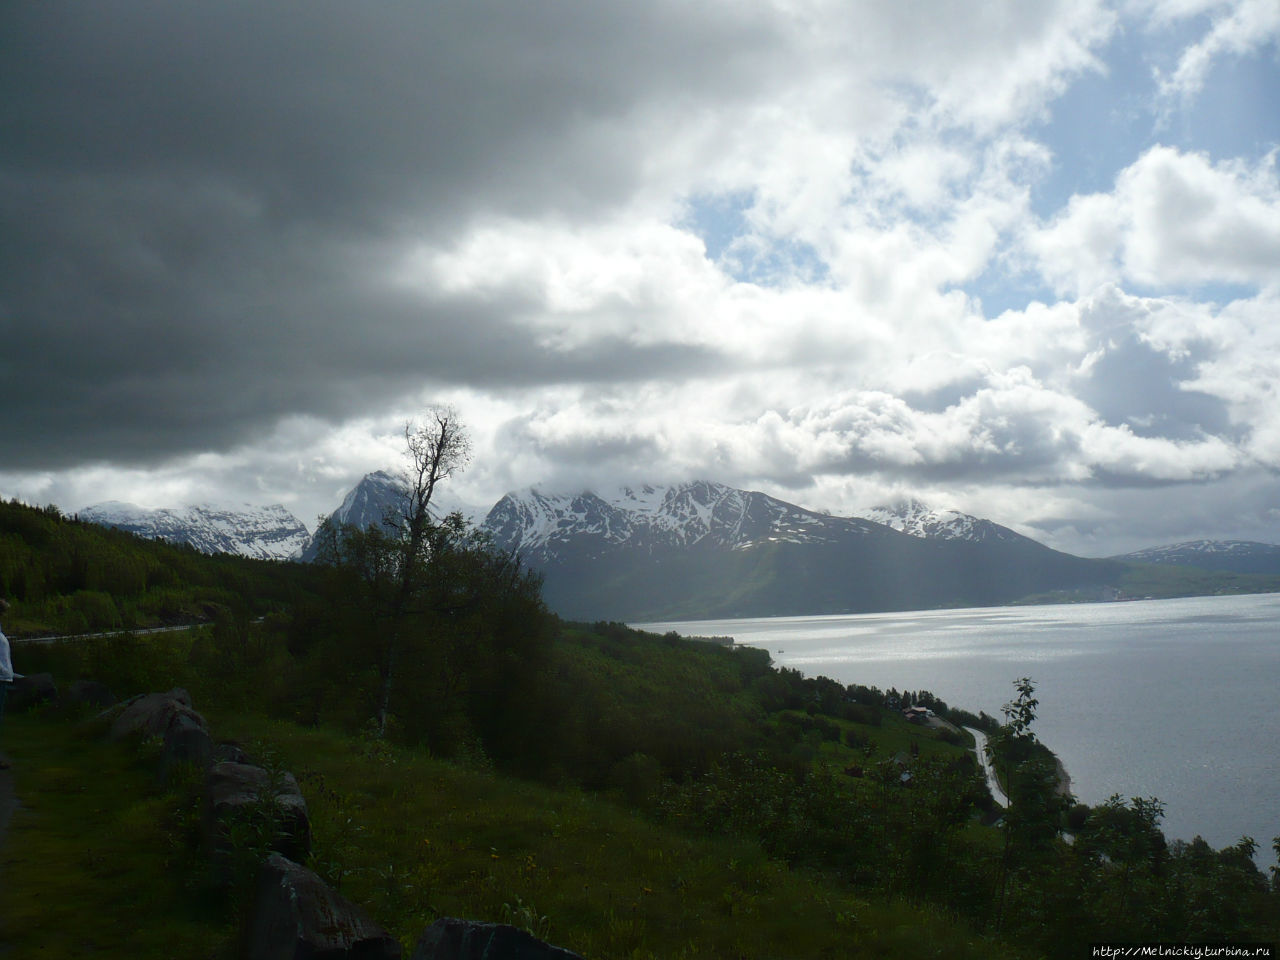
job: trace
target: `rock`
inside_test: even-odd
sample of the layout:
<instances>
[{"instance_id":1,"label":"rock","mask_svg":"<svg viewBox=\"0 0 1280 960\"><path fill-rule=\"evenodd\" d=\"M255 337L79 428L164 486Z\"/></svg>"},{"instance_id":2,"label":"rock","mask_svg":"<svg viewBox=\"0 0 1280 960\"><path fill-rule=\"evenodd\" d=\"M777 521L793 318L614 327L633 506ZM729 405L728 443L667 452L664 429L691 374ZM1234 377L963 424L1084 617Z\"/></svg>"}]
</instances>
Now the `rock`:
<instances>
[{"instance_id":1,"label":"rock","mask_svg":"<svg viewBox=\"0 0 1280 960\"><path fill-rule=\"evenodd\" d=\"M180 687L162 693L153 693L134 697L103 712L95 722L109 724L107 739L117 741L132 737L158 737L164 739L160 760L160 775L167 779L178 765L192 764L202 769L212 764L213 746L204 717L192 708L190 695Z\"/></svg>"},{"instance_id":2,"label":"rock","mask_svg":"<svg viewBox=\"0 0 1280 960\"><path fill-rule=\"evenodd\" d=\"M443 917L426 930L417 942L410 960L584 960L580 955L545 943L526 931L512 926L478 922Z\"/></svg>"},{"instance_id":3,"label":"rock","mask_svg":"<svg viewBox=\"0 0 1280 960\"><path fill-rule=\"evenodd\" d=\"M193 712L180 712L174 716L164 735L164 745L161 757L161 768L166 774L179 764L190 764L203 769L211 765L213 757L213 746L211 738L202 718Z\"/></svg>"},{"instance_id":4,"label":"rock","mask_svg":"<svg viewBox=\"0 0 1280 960\"><path fill-rule=\"evenodd\" d=\"M337 960L342 957L362 960L399 960L402 954L399 942L374 922L359 908L332 890L313 872L278 854L272 854L264 863L259 873L248 933L247 960Z\"/></svg>"},{"instance_id":5,"label":"rock","mask_svg":"<svg viewBox=\"0 0 1280 960\"><path fill-rule=\"evenodd\" d=\"M106 709L116 704L116 698L105 685L97 681L81 680L73 683L68 687L63 699L66 706L77 706L82 705L99 709Z\"/></svg>"},{"instance_id":6,"label":"rock","mask_svg":"<svg viewBox=\"0 0 1280 960\"><path fill-rule=\"evenodd\" d=\"M109 740L116 741L132 736L151 736L164 737L172 723L181 715L189 716L198 722L200 726L206 726L204 719L192 707L189 694L184 689L176 688L164 693L155 693L139 696L127 701L115 715L111 725Z\"/></svg>"},{"instance_id":7,"label":"rock","mask_svg":"<svg viewBox=\"0 0 1280 960\"><path fill-rule=\"evenodd\" d=\"M240 764L251 764L252 760L239 743L228 741L222 741L215 745L213 752L213 762L232 762Z\"/></svg>"},{"instance_id":8,"label":"rock","mask_svg":"<svg viewBox=\"0 0 1280 960\"><path fill-rule=\"evenodd\" d=\"M232 849L232 827L237 824L246 824L260 834L269 848L295 861L304 861L310 850L311 835L307 806L292 773L284 772L274 777L263 767L223 761L212 765L206 773L203 819L206 839L216 872L224 879L228 879L228 857Z\"/></svg>"},{"instance_id":9,"label":"rock","mask_svg":"<svg viewBox=\"0 0 1280 960\"><path fill-rule=\"evenodd\" d=\"M25 710L44 703L56 702L58 698L58 690L51 674L46 673L23 676L14 682L9 692L7 709L14 711Z\"/></svg>"}]
</instances>

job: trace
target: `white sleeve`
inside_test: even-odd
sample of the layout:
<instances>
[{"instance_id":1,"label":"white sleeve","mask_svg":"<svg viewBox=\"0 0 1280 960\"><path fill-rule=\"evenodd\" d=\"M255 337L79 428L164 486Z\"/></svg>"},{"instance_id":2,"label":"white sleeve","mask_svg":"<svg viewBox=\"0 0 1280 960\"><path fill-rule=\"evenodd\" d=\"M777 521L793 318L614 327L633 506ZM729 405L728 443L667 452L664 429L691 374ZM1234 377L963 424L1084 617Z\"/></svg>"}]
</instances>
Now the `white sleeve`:
<instances>
[{"instance_id":1,"label":"white sleeve","mask_svg":"<svg viewBox=\"0 0 1280 960\"><path fill-rule=\"evenodd\" d=\"M7 638L0 630L0 682L11 682L14 678L14 674L11 657L10 646Z\"/></svg>"}]
</instances>

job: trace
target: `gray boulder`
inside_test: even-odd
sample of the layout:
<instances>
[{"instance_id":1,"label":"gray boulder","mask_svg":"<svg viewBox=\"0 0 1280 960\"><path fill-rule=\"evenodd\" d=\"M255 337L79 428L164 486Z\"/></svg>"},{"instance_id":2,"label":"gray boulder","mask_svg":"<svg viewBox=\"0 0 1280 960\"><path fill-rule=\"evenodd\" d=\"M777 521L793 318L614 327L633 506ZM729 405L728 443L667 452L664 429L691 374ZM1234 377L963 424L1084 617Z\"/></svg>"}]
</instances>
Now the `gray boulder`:
<instances>
[{"instance_id":1,"label":"gray boulder","mask_svg":"<svg viewBox=\"0 0 1280 960\"><path fill-rule=\"evenodd\" d=\"M331 889L313 872L278 854L272 854L264 863L259 873L248 933L247 960L338 960L345 957L360 960L399 960L402 954L399 942L357 907Z\"/></svg>"},{"instance_id":2,"label":"gray boulder","mask_svg":"<svg viewBox=\"0 0 1280 960\"><path fill-rule=\"evenodd\" d=\"M410 960L584 960L581 956L568 950L547 944L526 931L512 926L448 918L442 918L426 930L417 942Z\"/></svg>"},{"instance_id":3,"label":"gray boulder","mask_svg":"<svg viewBox=\"0 0 1280 960\"><path fill-rule=\"evenodd\" d=\"M126 701L114 714L109 734L109 740L116 741L132 736L151 737L163 737L179 715L193 718L202 726L206 726L203 718L192 707L189 694L179 687L166 692L141 695Z\"/></svg>"},{"instance_id":4,"label":"gray boulder","mask_svg":"<svg viewBox=\"0 0 1280 960\"><path fill-rule=\"evenodd\" d=\"M162 770L168 773L181 764L189 764L204 769L211 765L213 757L213 747L212 740L202 718L193 712L178 713L170 723L164 735L164 745L161 757Z\"/></svg>"},{"instance_id":5,"label":"gray boulder","mask_svg":"<svg viewBox=\"0 0 1280 960\"><path fill-rule=\"evenodd\" d=\"M59 696L57 687L50 673L41 673L24 676L13 683L9 693L7 709L14 711L26 710L42 704L56 702Z\"/></svg>"},{"instance_id":6,"label":"gray boulder","mask_svg":"<svg viewBox=\"0 0 1280 960\"><path fill-rule=\"evenodd\" d=\"M203 769L212 763L213 746L205 718L192 708L189 694L180 687L169 691L135 697L104 715L111 718L108 740L117 741L132 737L158 737L164 739L160 761L161 776L168 778L179 765L190 764Z\"/></svg>"},{"instance_id":7,"label":"gray boulder","mask_svg":"<svg viewBox=\"0 0 1280 960\"><path fill-rule=\"evenodd\" d=\"M228 741L221 741L214 746L213 755L213 763L226 761L241 764L252 764L252 760L239 743Z\"/></svg>"},{"instance_id":8,"label":"gray boulder","mask_svg":"<svg viewBox=\"0 0 1280 960\"><path fill-rule=\"evenodd\" d=\"M304 861L310 852L311 834L307 806L294 776L286 771L273 775L262 767L223 761L212 765L206 773L203 818L206 841L217 873L226 878L237 826L243 827L268 848L294 861Z\"/></svg>"}]
</instances>

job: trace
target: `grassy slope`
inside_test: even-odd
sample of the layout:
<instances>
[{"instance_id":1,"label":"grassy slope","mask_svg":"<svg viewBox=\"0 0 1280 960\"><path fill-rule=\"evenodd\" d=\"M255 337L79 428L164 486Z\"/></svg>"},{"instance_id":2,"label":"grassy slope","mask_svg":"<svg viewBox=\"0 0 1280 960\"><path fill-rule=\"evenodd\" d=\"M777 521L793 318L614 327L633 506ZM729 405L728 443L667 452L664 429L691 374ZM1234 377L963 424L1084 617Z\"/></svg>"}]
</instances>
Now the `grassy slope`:
<instances>
[{"instance_id":1,"label":"grassy slope","mask_svg":"<svg viewBox=\"0 0 1280 960\"><path fill-rule=\"evenodd\" d=\"M219 735L249 742L299 775L311 806L316 840L315 867L409 945L437 915L457 915L524 925L591 958L906 956L992 957L1004 954L956 923L921 905L859 897L832 881L773 862L754 843L691 836L644 821L603 798L516 781L321 729L304 728L236 711L209 717ZM0 939L18 956L220 957L233 955L235 936L225 905L210 890L192 847L191 796L181 788L166 793L155 784L150 748L109 746L58 717L13 717L4 730L24 807L15 818L0 869Z\"/></svg>"},{"instance_id":2,"label":"grassy slope","mask_svg":"<svg viewBox=\"0 0 1280 960\"><path fill-rule=\"evenodd\" d=\"M154 748L112 745L77 734L70 722L7 715L2 729L5 752L12 758L16 790L20 801L0 856L0 956L54 958L93 956L214 958L225 956L233 937L222 903L204 890L191 843L189 796L162 791L156 782Z\"/></svg>"}]
</instances>

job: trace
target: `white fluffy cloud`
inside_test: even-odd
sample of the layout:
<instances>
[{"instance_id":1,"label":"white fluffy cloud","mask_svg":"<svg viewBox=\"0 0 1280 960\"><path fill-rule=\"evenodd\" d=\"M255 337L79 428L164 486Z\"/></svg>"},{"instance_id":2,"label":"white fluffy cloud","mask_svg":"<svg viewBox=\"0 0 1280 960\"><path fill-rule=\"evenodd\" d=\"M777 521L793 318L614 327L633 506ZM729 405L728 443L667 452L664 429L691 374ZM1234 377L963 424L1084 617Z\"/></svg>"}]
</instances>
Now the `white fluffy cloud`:
<instances>
[{"instance_id":1,"label":"white fluffy cloud","mask_svg":"<svg viewBox=\"0 0 1280 960\"><path fill-rule=\"evenodd\" d=\"M1215 163L1206 155L1157 145L1120 173L1112 193L1074 196L1064 211L1041 229L1030 231L1026 242L1044 276L1059 292L1081 294L1110 281L1183 291L1203 284L1226 283L1270 287L1280 284L1280 184L1274 151L1255 164L1232 159Z\"/></svg>"},{"instance_id":2,"label":"white fluffy cloud","mask_svg":"<svg viewBox=\"0 0 1280 960\"><path fill-rule=\"evenodd\" d=\"M1183 50L1174 69L1168 74L1160 77L1160 88L1163 95L1190 98L1200 93L1216 60L1226 56L1243 56L1275 42L1280 35L1280 7L1271 0L1165 0L1149 5L1158 20L1170 21L1208 15L1211 19L1209 28L1203 37Z\"/></svg>"}]
</instances>

